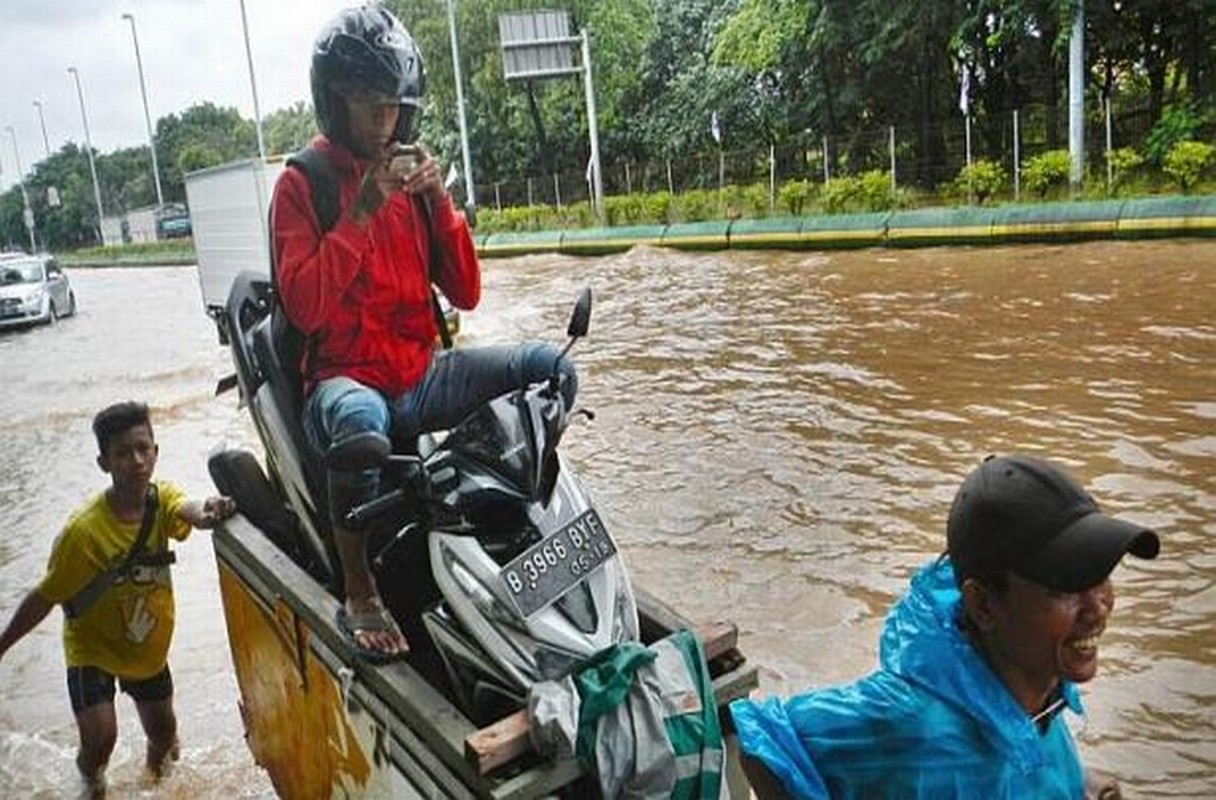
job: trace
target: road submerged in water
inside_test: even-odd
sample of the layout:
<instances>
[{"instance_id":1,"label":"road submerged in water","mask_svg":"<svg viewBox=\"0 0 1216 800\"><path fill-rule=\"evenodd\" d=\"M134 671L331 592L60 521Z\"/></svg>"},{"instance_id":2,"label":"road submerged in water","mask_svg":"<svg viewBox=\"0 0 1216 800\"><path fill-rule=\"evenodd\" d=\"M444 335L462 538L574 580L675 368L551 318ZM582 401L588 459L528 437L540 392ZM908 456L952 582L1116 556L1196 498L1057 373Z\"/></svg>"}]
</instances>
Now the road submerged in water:
<instances>
[{"instance_id":1,"label":"road submerged in water","mask_svg":"<svg viewBox=\"0 0 1216 800\"><path fill-rule=\"evenodd\" d=\"M572 351L581 373L581 401L598 419L571 427L562 445L598 504L637 581L694 619L732 619L740 626L742 650L762 668L762 693L784 694L851 679L873 668L881 618L914 569L943 549L945 511L961 477L987 452L1024 451L1055 457L1083 478L1106 508L1159 528L1163 553L1155 563L1127 563L1114 574L1119 603L1101 644L1099 676L1082 690L1089 714L1075 726L1085 760L1118 776L1130 797L1204 797L1216 794L1216 654L1211 635L1216 626L1216 321L1216 242L1196 240L1045 246L808 252L687 253L645 248L602 258L539 256L484 261L483 305L463 318L465 343L559 338L579 288L596 291L590 336ZM161 452L158 473L197 495L210 492L206 454L218 444L261 450L235 394L214 397L215 382L232 368L201 305L195 268L70 269L81 313L52 327L0 335L6 387L0 401L5 450L0 459L0 614L6 618L41 573L53 538L72 509L105 485L89 429L92 413L109 402L136 397L152 404ZM172 653L184 755L174 775L156 789L142 783L143 743L131 702L119 700L120 737L110 774L116 796L262 798L274 793L244 744L211 547L204 532L177 547L178 626ZM55 614L0 662L0 796L73 796L76 734L64 687L59 618Z\"/></svg>"}]
</instances>

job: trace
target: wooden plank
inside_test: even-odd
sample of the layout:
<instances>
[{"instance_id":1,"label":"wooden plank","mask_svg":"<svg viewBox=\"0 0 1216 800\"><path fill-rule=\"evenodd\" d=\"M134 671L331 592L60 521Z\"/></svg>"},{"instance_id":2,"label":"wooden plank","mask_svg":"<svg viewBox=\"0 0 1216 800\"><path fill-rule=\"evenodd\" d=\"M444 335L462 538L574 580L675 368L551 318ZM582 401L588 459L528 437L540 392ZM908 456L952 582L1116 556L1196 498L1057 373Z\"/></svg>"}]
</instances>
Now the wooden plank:
<instances>
[{"instance_id":1,"label":"wooden plank","mask_svg":"<svg viewBox=\"0 0 1216 800\"><path fill-rule=\"evenodd\" d=\"M484 775L526 753L531 750L529 717L525 708L469 735L465 741L465 757L477 773Z\"/></svg>"},{"instance_id":2,"label":"wooden plank","mask_svg":"<svg viewBox=\"0 0 1216 800\"><path fill-rule=\"evenodd\" d=\"M526 753L532 749L528 714L525 708L471 734L465 739L465 757L479 775L484 775ZM737 647L738 627L728 622L716 622L694 628L695 635L701 640L707 662ZM676 615L666 615L666 622L675 619Z\"/></svg>"}]
</instances>

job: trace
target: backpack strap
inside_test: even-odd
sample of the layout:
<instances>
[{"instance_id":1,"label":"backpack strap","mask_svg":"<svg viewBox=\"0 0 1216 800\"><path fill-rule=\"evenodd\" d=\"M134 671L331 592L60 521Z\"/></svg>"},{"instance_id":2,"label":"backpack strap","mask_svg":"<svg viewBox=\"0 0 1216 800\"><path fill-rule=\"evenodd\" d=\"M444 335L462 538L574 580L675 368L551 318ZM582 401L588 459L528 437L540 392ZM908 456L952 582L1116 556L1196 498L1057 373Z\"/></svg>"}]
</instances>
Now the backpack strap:
<instances>
[{"instance_id":1,"label":"backpack strap","mask_svg":"<svg viewBox=\"0 0 1216 800\"><path fill-rule=\"evenodd\" d=\"M322 235L332 229L336 224L341 213L337 175L328 157L314 146L310 145L287 158L286 164L302 171L308 180L311 200ZM424 198L415 202L415 207L420 210L428 240L428 280L431 286L432 309L444 349L450 349L452 344L451 338L433 282L437 277L440 266L440 255L433 229L431 207L428 199ZM272 284L278 294L277 279L272 252L270 261Z\"/></svg>"},{"instance_id":2,"label":"backpack strap","mask_svg":"<svg viewBox=\"0 0 1216 800\"><path fill-rule=\"evenodd\" d=\"M317 148L310 145L289 157L285 163L290 167L295 167L301 170L308 180L311 200L322 235L331 230L337 223L340 213L338 178L329 158Z\"/></svg>"},{"instance_id":3,"label":"backpack strap","mask_svg":"<svg viewBox=\"0 0 1216 800\"><path fill-rule=\"evenodd\" d=\"M137 561L145 548L157 514L158 502L158 492L155 484L150 483L145 498L144 509L140 528L136 539L120 565L97 574L87 585L71 598L63 603L65 616L70 619L78 617L90 609L119 576L125 575ZM165 563L172 563L172 559L168 558Z\"/></svg>"},{"instance_id":4,"label":"backpack strap","mask_svg":"<svg viewBox=\"0 0 1216 800\"><path fill-rule=\"evenodd\" d=\"M428 245L429 262L428 267L428 277L431 282L431 288L432 310L434 314L442 345L445 350L452 348L452 341L438 296L433 283L437 277L441 266L439 250L433 228L433 213L430 198L423 197L415 204L421 212L429 240Z\"/></svg>"}]
</instances>

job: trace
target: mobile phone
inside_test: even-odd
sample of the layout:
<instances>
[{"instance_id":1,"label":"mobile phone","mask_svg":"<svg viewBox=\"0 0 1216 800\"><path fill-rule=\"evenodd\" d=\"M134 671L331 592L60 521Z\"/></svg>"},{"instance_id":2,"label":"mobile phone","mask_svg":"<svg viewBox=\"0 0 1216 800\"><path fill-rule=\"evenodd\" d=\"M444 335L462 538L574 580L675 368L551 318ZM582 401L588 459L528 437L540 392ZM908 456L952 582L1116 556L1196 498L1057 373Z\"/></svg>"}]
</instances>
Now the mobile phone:
<instances>
[{"instance_id":1,"label":"mobile phone","mask_svg":"<svg viewBox=\"0 0 1216 800\"><path fill-rule=\"evenodd\" d=\"M403 177L408 175L418 168L419 160L418 153L411 151L399 152L390 159L389 169L392 174Z\"/></svg>"}]
</instances>

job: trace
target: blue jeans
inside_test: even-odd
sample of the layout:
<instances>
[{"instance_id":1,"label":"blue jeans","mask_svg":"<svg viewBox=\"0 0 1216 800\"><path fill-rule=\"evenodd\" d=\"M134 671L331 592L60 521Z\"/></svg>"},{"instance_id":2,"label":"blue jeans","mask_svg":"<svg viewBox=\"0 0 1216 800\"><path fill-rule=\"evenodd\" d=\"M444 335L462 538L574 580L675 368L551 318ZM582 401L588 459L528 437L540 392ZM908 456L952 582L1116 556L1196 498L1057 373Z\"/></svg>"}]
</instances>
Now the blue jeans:
<instances>
[{"instance_id":1,"label":"blue jeans","mask_svg":"<svg viewBox=\"0 0 1216 800\"><path fill-rule=\"evenodd\" d=\"M559 351L547 344L526 343L517 345L493 346L447 350L435 354L418 384L393 399L350 378L336 377L319 382L306 401L303 420L306 437L318 454L324 454L331 443L356 433L379 432L400 442L408 442L423 432L452 428L468 414L491 399L519 387L549 378ZM330 520L340 528L347 510L376 497L379 487L379 469L356 472L327 471ZM564 379L562 392L568 407L572 407L577 390L577 377L571 362L563 357L557 366Z\"/></svg>"}]
</instances>

